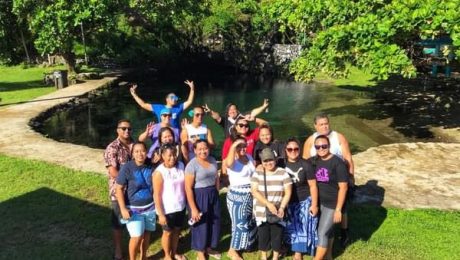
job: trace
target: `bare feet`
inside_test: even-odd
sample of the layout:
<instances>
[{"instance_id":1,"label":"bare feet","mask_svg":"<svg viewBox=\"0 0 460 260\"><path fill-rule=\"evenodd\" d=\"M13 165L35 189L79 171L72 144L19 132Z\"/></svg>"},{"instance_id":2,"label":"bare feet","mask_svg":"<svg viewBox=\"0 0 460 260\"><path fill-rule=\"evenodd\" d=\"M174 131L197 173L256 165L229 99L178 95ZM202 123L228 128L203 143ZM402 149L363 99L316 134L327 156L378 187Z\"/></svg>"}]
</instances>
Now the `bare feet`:
<instances>
[{"instance_id":1,"label":"bare feet","mask_svg":"<svg viewBox=\"0 0 460 260\"><path fill-rule=\"evenodd\" d=\"M236 250L232 249L228 249L230 250L227 253L228 257L232 259L233 260L243 260L243 259Z\"/></svg>"}]
</instances>

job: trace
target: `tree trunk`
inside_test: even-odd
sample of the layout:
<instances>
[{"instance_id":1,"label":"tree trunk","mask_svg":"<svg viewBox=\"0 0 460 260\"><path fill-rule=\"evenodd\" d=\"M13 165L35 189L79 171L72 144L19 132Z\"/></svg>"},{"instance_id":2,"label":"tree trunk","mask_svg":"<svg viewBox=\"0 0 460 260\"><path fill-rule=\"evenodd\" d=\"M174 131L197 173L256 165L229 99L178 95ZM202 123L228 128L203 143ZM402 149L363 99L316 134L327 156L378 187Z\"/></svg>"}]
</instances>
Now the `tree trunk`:
<instances>
[{"instance_id":1,"label":"tree trunk","mask_svg":"<svg viewBox=\"0 0 460 260\"><path fill-rule=\"evenodd\" d=\"M26 55L27 63L29 64L31 63L30 58L27 47L23 33L21 28L18 28L20 32L21 40Z\"/></svg>"},{"instance_id":2,"label":"tree trunk","mask_svg":"<svg viewBox=\"0 0 460 260\"><path fill-rule=\"evenodd\" d=\"M76 65L75 54L70 51L68 52L62 54L62 55L65 61L68 71L68 75L76 73Z\"/></svg>"}]
</instances>

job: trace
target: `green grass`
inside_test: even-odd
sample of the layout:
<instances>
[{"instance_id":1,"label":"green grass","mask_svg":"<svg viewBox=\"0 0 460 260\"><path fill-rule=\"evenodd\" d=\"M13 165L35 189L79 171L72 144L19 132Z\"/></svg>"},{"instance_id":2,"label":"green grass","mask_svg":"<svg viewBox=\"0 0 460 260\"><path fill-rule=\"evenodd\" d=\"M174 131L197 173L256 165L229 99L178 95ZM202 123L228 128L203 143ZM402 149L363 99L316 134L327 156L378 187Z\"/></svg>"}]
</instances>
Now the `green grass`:
<instances>
[{"instance_id":1,"label":"green grass","mask_svg":"<svg viewBox=\"0 0 460 260\"><path fill-rule=\"evenodd\" d=\"M14 104L24 102L35 98L52 92L56 90L54 86L46 86L43 82L44 74L59 70L66 68L62 65L58 66L45 68L37 67L24 68L23 66L0 66L0 106L3 105ZM104 69L82 66L81 72L94 72L99 73L104 71Z\"/></svg>"},{"instance_id":2,"label":"green grass","mask_svg":"<svg viewBox=\"0 0 460 260\"><path fill-rule=\"evenodd\" d=\"M3 220L0 235L0 259L110 259L112 254L106 177L98 174L76 171L46 163L0 155L0 210ZM353 243L344 251L335 246L335 257L341 259L452 259L460 254L460 225L460 213L434 210L404 210L371 206L355 206L350 212ZM228 213L223 202L223 231L220 250L225 251L228 247L230 238ZM149 255L154 255L151 259L158 259L161 255L160 232L156 231L152 237L152 243L149 249ZM185 231L180 247L191 260L196 256L190 249L189 237ZM257 252L243 254L246 259L257 259ZM127 251L127 237L125 233L124 250ZM223 194L222 202L226 201Z\"/></svg>"},{"instance_id":3,"label":"green grass","mask_svg":"<svg viewBox=\"0 0 460 260\"><path fill-rule=\"evenodd\" d=\"M14 66L8 67L0 66L0 103L1 105L18 103L30 100L42 95L44 95L55 91L55 86L47 86L43 83L44 73L49 73L57 69L63 69L63 66L43 68L39 67L24 68L21 66Z\"/></svg>"},{"instance_id":4,"label":"green grass","mask_svg":"<svg viewBox=\"0 0 460 260\"><path fill-rule=\"evenodd\" d=\"M336 85L338 86L349 87L367 87L374 86L378 83L375 81L375 77L368 73L355 67L349 67L350 73L347 78L336 79L329 77L326 75L322 73L318 73L318 74L315 78L315 80L320 81L328 81L332 82Z\"/></svg>"}]
</instances>

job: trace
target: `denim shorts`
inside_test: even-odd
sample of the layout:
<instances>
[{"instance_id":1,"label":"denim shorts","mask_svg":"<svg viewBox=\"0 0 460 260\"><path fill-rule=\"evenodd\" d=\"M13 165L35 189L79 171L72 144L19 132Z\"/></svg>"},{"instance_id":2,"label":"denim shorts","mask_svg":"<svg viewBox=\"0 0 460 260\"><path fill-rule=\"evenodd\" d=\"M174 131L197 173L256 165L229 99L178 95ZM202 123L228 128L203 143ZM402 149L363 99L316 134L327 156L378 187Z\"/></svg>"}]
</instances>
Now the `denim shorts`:
<instances>
[{"instance_id":1,"label":"denim shorts","mask_svg":"<svg viewBox=\"0 0 460 260\"><path fill-rule=\"evenodd\" d=\"M156 215L155 211L153 209L140 213L131 213L131 218L127 219L129 220L120 219L120 223L122 224L126 224L126 227L130 235L130 237L138 237L142 236L145 231L155 231Z\"/></svg>"}]
</instances>

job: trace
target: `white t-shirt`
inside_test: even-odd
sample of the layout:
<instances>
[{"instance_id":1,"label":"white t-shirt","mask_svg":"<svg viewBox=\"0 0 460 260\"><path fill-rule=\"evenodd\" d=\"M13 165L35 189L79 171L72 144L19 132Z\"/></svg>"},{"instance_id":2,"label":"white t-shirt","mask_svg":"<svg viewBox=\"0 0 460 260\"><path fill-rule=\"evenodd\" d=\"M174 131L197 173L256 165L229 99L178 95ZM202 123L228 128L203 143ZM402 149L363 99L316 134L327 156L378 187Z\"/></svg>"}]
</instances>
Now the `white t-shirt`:
<instances>
[{"instance_id":1,"label":"white t-shirt","mask_svg":"<svg viewBox=\"0 0 460 260\"><path fill-rule=\"evenodd\" d=\"M245 155L248 157L249 161L245 164L241 163L239 160L235 160L232 166L233 167L227 168L227 173L229 177L230 187L234 186L249 185L250 185L252 176L255 171L255 166L253 158L249 155Z\"/></svg>"}]
</instances>

